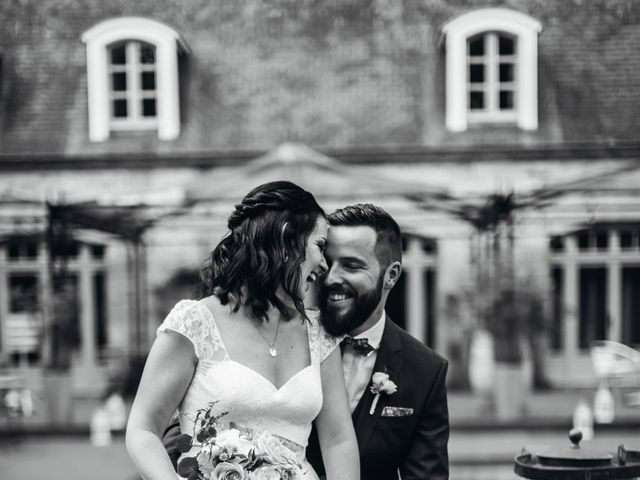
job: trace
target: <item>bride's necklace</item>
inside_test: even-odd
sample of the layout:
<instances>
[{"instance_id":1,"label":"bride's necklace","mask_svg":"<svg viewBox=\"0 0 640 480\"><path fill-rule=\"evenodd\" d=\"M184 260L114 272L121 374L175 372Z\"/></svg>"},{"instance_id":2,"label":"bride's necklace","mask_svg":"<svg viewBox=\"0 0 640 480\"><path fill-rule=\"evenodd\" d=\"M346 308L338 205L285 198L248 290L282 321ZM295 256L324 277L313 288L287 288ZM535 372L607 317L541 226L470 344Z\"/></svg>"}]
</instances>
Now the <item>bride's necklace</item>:
<instances>
[{"instance_id":1,"label":"bride's necklace","mask_svg":"<svg viewBox=\"0 0 640 480\"><path fill-rule=\"evenodd\" d=\"M259 327L255 325L259 333L267 345L269 347L268 352L271 357L276 357L278 353L276 347L275 347L277 340L278 333L280 324L280 318L278 318L278 322L277 324L275 333L274 338L272 343L269 343L269 342L263 334Z\"/></svg>"}]
</instances>

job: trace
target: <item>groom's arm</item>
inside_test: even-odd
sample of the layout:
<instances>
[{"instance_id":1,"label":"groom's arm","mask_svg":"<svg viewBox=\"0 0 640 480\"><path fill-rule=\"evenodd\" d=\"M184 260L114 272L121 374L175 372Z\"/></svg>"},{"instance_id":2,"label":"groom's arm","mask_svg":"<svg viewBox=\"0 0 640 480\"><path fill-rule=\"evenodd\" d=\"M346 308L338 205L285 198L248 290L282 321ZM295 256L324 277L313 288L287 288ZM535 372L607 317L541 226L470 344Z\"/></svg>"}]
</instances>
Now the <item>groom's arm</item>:
<instances>
[{"instance_id":1,"label":"groom's arm","mask_svg":"<svg viewBox=\"0 0 640 480\"><path fill-rule=\"evenodd\" d=\"M448 364L445 360L441 360L430 392L421 413L414 439L399 469L402 480L423 480L427 478L431 480L446 480L449 476L448 450L449 426L447 398L445 382Z\"/></svg>"},{"instance_id":2,"label":"groom's arm","mask_svg":"<svg viewBox=\"0 0 640 480\"><path fill-rule=\"evenodd\" d=\"M172 465L177 472L177 461L181 454L181 452L177 450L176 445L176 441L177 437L181 434L179 422L175 416L172 421L163 434L162 439L162 443L170 458Z\"/></svg>"}]
</instances>

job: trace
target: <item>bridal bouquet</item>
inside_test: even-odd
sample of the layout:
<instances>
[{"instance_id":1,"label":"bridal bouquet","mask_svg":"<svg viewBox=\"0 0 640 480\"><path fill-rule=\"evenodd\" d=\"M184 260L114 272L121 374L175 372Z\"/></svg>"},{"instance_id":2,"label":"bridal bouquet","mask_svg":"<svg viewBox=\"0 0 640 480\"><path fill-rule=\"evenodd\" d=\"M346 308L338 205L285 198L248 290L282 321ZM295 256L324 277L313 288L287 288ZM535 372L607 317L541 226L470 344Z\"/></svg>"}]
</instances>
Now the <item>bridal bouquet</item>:
<instances>
[{"instance_id":1,"label":"bridal bouquet","mask_svg":"<svg viewBox=\"0 0 640 480\"><path fill-rule=\"evenodd\" d=\"M198 410L194 425L194 435L182 434L176 440L177 450L190 455L182 457L178 464L178 474L189 480L303 480L302 469L296 458L295 453L285 445L281 439L269 433L245 428L230 422L227 429L222 429L220 420L227 412L218 415L214 415L215 402L210 402L207 408Z\"/></svg>"}]
</instances>

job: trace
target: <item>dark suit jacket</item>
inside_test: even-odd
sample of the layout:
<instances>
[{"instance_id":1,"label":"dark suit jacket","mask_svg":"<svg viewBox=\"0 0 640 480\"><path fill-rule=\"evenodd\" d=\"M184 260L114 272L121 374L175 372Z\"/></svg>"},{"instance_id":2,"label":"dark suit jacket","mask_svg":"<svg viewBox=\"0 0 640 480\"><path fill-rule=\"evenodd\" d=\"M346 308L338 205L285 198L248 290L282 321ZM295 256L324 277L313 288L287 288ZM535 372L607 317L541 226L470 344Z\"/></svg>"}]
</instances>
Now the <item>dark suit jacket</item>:
<instances>
[{"instance_id":1,"label":"dark suit jacket","mask_svg":"<svg viewBox=\"0 0 640 480\"><path fill-rule=\"evenodd\" d=\"M174 416L170 424L166 429L163 434L162 441L164 447L168 454L172 464L175 470L177 471L177 462L182 453L178 449L177 451L176 442L177 437L181 435L180 425L177 416Z\"/></svg>"},{"instance_id":2,"label":"dark suit jacket","mask_svg":"<svg viewBox=\"0 0 640 480\"><path fill-rule=\"evenodd\" d=\"M396 393L388 395L382 393L373 415L368 414L375 395L367 388L352 415L360 452L361 480L386 480L397 479L399 470L402 480L439 480L448 478L448 453L447 446L449 434L448 411L445 382L448 365L447 361L419 342L387 317L382 339L373 372L386 372L398 388ZM317 438L314 430L307 451L307 457L319 475L325 474ZM413 409L413 414L404 416L382 416L384 407L397 407Z\"/></svg>"}]
</instances>

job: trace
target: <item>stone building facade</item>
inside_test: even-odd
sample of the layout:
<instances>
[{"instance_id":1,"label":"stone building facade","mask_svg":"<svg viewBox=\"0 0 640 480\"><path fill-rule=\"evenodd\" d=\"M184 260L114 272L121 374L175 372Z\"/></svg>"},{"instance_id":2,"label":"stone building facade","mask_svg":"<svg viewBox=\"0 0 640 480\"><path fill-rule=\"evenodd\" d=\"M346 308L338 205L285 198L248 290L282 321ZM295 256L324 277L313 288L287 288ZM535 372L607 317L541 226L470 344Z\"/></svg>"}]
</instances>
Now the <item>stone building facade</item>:
<instances>
[{"instance_id":1,"label":"stone building facade","mask_svg":"<svg viewBox=\"0 0 640 480\"><path fill-rule=\"evenodd\" d=\"M507 238L514 275L543 297L548 318L545 340L547 374L554 385L589 385L594 381L588 350L593 340L608 339L634 346L640 344L640 150L637 131L640 126L640 5L632 0L605 1L373 0L314 1L248 0L233 2L190 0L83 2L68 0L26 1L0 4L0 359L4 364L39 369L46 355L47 326L51 324L51 251L47 243L50 206L75 208L103 221L76 225L66 263L78 301L74 363L76 392L101 392L125 360L146 351L173 295L189 294L189 277L225 230L225 217L235 203L257 182L288 177L312 190L328 211L350 202L372 201L391 211L405 232L405 277L390 305L395 318L416 336L456 362L464 362L464 336L477 325L462 293L474 282L479 255L488 238L477 222L493 198L513 199Z\"/></svg>"}]
</instances>

